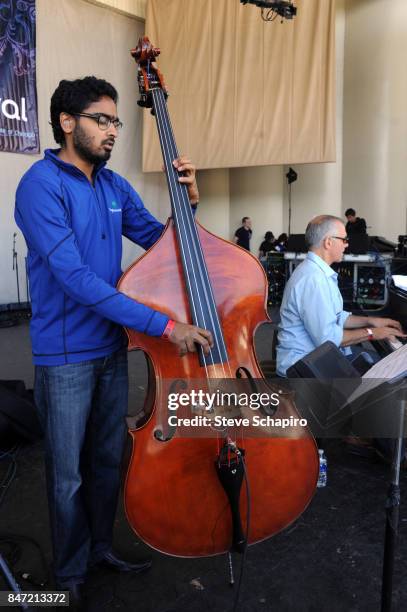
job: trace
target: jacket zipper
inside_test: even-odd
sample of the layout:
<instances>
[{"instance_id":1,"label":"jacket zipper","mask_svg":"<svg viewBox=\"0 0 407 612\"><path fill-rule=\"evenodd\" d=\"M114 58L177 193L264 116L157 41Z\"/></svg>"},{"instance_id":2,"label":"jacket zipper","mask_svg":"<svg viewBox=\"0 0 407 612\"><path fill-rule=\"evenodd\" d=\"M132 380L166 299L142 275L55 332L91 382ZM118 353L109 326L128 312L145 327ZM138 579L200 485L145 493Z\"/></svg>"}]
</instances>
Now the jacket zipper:
<instances>
[{"instance_id":1,"label":"jacket zipper","mask_svg":"<svg viewBox=\"0 0 407 612\"><path fill-rule=\"evenodd\" d=\"M95 177L95 182L93 186L90 182L89 184L91 188L97 203L97 208L98 208L101 226L101 238L104 240L106 237L105 224L104 224L102 208L96 191L96 183L97 177Z\"/></svg>"}]
</instances>

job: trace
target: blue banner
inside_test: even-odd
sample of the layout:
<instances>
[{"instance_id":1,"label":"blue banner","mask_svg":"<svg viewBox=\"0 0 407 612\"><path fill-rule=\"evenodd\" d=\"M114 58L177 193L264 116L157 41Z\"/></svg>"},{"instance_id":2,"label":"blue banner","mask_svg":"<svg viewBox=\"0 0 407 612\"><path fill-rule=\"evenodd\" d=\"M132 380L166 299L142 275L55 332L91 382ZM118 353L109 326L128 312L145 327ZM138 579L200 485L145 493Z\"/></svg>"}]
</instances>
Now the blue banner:
<instances>
[{"instance_id":1,"label":"blue banner","mask_svg":"<svg viewBox=\"0 0 407 612\"><path fill-rule=\"evenodd\" d=\"M37 110L36 79L36 49L35 45L36 37L36 23L35 0L0 0L0 151L35 154L40 150Z\"/></svg>"}]
</instances>

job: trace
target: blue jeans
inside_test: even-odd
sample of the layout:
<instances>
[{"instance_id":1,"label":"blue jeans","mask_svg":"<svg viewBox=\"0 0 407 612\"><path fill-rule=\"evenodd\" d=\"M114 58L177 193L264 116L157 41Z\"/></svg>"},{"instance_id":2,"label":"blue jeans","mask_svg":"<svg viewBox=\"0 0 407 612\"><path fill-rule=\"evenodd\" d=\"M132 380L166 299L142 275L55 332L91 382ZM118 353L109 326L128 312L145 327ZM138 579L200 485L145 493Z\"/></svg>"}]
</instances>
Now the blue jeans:
<instances>
[{"instance_id":1,"label":"blue jeans","mask_svg":"<svg viewBox=\"0 0 407 612\"><path fill-rule=\"evenodd\" d=\"M128 406L127 349L122 349L108 356L79 363L57 366L35 366L35 399L45 436L45 451L47 486L54 560L54 571L57 582L83 581L89 563L97 562L111 549L113 527L120 485L120 470L126 429L125 418Z\"/></svg>"}]
</instances>

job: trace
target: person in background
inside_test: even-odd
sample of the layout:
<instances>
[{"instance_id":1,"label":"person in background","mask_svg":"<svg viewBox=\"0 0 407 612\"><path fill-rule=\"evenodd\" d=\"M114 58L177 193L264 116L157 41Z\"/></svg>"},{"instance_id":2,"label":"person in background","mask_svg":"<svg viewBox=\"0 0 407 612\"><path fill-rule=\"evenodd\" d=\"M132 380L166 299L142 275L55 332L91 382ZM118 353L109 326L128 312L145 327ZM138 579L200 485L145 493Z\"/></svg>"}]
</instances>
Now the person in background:
<instances>
[{"instance_id":1,"label":"person in background","mask_svg":"<svg viewBox=\"0 0 407 612\"><path fill-rule=\"evenodd\" d=\"M275 243L274 246L275 251L279 252L281 253L286 251L288 237L286 233L281 233L283 234L280 234Z\"/></svg>"},{"instance_id":2,"label":"person in background","mask_svg":"<svg viewBox=\"0 0 407 612\"><path fill-rule=\"evenodd\" d=\"M287 369L303 357L327 341L333 342L351 360L356 356L357 350L353 354L351 346L367 340L380 340L406 336L402 331L400 323L392 319L369 316L357 316L343 310L343 300L338 287L336 272L331 267L333 263L341 261L348 241L344 224L340 218L329 215L320 215L311 220L306 229L305 238L309 250L305 260L296 267L285 288L280 313L280 322L278 334L277 359L277 374L285 378Z\"/></svg>"},{"instance_id":3,"label":"person in background","mask_svg":"<svg viewBox=\"0 0 407 612\"><path fill-rule=\"evenodd\" d=\"M259 248L259 253L258 258L259 256L260 261L262 261L267 258L267 253L274 250L275 240L275 238L273 232L269 231L267 231L264 237L264 241L261 244Z\"/></svg>"},{"instance_id":4,"label":"person in background","mask_svg":"<svg viewBox=\"0 0 407 612\"><path fill-rule=\"evenodd\" d=\"M259 253L258 257L260 262L267 274L268 273L267 256L270 251L274 250L275 239L274 235L271 231L267 231L264 237L264 240L261 244L259 248Z\"/></svg>"},{"instance_id":5,"label":"person in background","mask_svg":"<svg viewBox=\"0 0 407 612\"><path fill-rule=\"evenodd\" d=\"M367 228L365 219L356 216L356 212L353 208L348 208L345 212L345 216L347 219L346 228L346 232L348 236L356 234L367 234Z\"/></svg>"},{"instance_id":6,"label":"person in background","mask_svg":"<svg viewBox=\"0 0 407 612\"><path fill-rule=\"evenodd\" d=\"M237 229L234 236L234 240L237 245L249 251L250 251L250 241L252 234L251 223L251 219L246 216L242 218L242 223L241 227Z\"/></svg>"}]
</instances>

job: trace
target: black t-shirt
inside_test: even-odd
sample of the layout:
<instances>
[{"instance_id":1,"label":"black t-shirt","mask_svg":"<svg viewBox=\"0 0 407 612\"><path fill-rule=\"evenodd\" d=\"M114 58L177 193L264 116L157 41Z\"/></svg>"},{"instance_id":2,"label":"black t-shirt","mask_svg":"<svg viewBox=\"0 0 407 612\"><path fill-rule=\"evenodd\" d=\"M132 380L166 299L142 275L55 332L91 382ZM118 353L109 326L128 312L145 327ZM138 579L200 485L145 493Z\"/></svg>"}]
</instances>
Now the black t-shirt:
<instances>
[{"instance_id":1,"label":"black t-shirt","mask_svg":"<svg viewBox=\"0 0 407 612\"><path fill-rule=\"evenodd\" d=\"M260 246L259 249L263 254L265 254L271 251L275 250L275 243L273 242L267 241L263 241Z\"/></svg>"},{"instance_id":2,"label":"black t-shirt","mask_svg":"<svg viewBox=\"0 0 407 612\"><path fill-rule=\"evenodd\" d=\"M349 237L349 235L358 234L366 234L367 232L367 228L365 220L362 218L357 217L354 223L350 222L349 220L346 225L346 232Z\"/></svg>"},{"instance_id":3,"label":"black t-shirt","mask_svg":"<svg viewBox=\"0 0 407 612\"><path fill-rule=\"evenodd\" d=\"M244 248L249 251L250 251L250 239L252 234L252 230L251 229L247 229L242 226L235 232L235 236L238 238L237 243L240 247Z\"/></svg>"}]
</instances>

